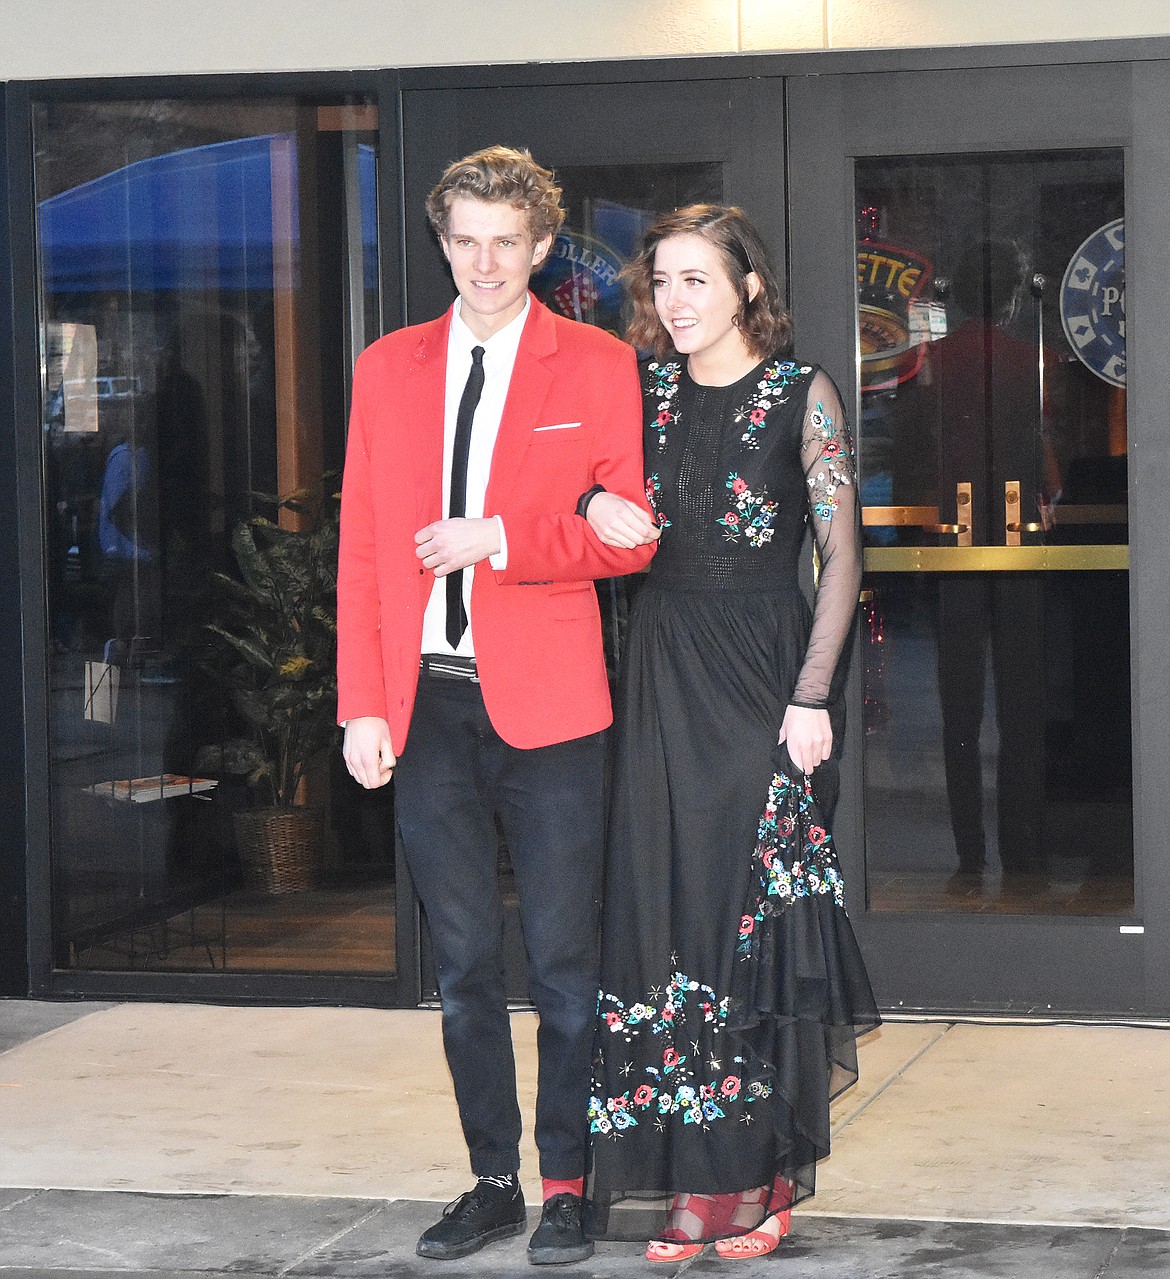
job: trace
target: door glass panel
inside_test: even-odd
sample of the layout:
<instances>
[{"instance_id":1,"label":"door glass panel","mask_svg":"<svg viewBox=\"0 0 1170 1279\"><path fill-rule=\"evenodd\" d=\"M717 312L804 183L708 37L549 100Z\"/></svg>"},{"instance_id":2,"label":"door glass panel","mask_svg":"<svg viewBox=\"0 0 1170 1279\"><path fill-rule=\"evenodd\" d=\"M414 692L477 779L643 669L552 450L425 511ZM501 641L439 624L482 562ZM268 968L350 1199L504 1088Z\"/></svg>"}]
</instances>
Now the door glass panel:
<instances>
[{"instance_id":1,"label":"door glass panel","mask_svg":"<svg viewBox=\"0 0 1170 1279\"><path fill-rule=\"evenodd\" d=\"M660 214L694 203L720 203L724 198L722 163L694 163L666 164L565 165L555 168L562 189L566 220L544 265L531 281L534 293L558 314L599 326L621 337L630 317L627 295L617 276L639 247L643 233ZM638 575L597 582L610 680L614 685L628 608L642 579Z\"/></svg>"},{"instance_id":2,"label":"door glass panel","mask_svg":"<svg viewBox=\"0 0 1170 1279\"><path fill-rule=\"evenodd\" d=\"M1120 149L1015 154L869 158L856 163L861 486L867 546L863 609L867 889L870 910L1126 915L1134 908L1130 723L1123 160Z\"/></svg>"},{"instance_id":3,"label":"door glass panel","mask_svg":"<svg viewBox=\"0 0 1170 1279\"><path fill-rule=\"evenodd\" d=\"M706 163L668 165L559 166L556 171L563 193L566 221L546 261L533 280L533 289L543 302L562 315L602 327L620 336L626 323L624 291L616 275L638 248L642 234L658 214L689 204L722 200L722 165Z\"/></svg>"},{"instance_id":4,"label":"door glass panel","mask_svg":"<svg viewBox=\"0 0 1170 1279\"><path fill-rule=\"evenodd\" d=\"M380 331L376 107L363 100L272 98L41 104L34 115L47 514L54 948L60 968L389 972L394 968L394 871L388 796L366 797L338 767L330 626L336 566L336 492L353 358ZM280 799L295 816L264 823L257 814ZM303 499L280 508L266 496L299 493Z\"/></svg>"}]
</instances>

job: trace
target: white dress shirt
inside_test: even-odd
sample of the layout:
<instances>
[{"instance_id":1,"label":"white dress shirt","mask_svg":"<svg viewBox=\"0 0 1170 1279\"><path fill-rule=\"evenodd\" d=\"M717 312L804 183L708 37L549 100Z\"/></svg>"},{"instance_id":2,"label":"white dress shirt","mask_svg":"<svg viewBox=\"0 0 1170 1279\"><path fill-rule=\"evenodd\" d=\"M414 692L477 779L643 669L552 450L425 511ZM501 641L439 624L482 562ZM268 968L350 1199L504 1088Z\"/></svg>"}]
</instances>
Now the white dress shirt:
<instances>
[{"instance_id":1,"label":"white dress shirt","mask_svg":"<svg viewBox=\"0 0 1170 1279\"><path fill-rule=\"evenodd\" d=\"M445 517L449 514L451 466L458 408L472 363L471 352L475 346L483 346L484 385L474 417L467 464L465 518L482 518L492 457L523 328L531 305L526 297L523 312L487 340L476 338L461 317L461 298L454 305L447 350L444 427L442 509ZM468 624L457 649L452 649L446 638L446 579L436 577L424 615L422 642L423 654L474 656L471 593L475 566L463 570L462 590ZM501 569L507 566L506 536L502 520L497 516L502 550L488 559L492 568Z\"/></svg>"}]
</instances>

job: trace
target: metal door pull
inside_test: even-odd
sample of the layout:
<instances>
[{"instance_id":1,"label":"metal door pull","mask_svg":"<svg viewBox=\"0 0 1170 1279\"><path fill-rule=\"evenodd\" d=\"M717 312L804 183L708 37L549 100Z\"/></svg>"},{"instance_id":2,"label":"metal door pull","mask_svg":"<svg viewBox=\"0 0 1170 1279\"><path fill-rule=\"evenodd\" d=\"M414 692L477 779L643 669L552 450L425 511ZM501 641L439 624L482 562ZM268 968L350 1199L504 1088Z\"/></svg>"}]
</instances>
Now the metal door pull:
<instances>
[{"instance_id":1,"label":"metal door pull","mask_svg":"<svg viewBox=\"0 0 1170 1279\"><path fill-rule=\"evenodd\" d=\"M1005 484L1005 546L1021 546L1020 534L1025 533L1034 533L1043 531L1043 526L1041 522L1019 520L1021 499L1020 482L1016 480L1007 480Z\"/></svg>"},{"instance_id":2,"label":"metal door pull","mask_svg":"<svg viewBox=\"0 0 1170 1279\"><path fill-rule=\"evenodd\" d=\"M961 480L956 486L956 513L961 526L955 530L958 535L956 544L961 547L972 547L972 483Z\"/></svg>"}]
</instances>

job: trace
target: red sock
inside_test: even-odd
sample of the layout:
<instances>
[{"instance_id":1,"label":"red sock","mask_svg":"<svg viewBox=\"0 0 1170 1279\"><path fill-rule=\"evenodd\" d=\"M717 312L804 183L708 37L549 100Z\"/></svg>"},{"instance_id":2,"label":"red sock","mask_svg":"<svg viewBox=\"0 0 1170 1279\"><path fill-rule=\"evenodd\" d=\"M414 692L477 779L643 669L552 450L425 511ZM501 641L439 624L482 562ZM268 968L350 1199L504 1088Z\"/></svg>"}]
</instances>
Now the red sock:
<instances>
[{"instance_id":1,"label":"red sock","mask_svg":"<svg viewBox=\"0 0 1170 1279\"><path fill-rule=\"evenodd\" d=\"M570 1180L560 1179L542 1178L543 1192L543 1200L546 1202L553 1197L559 1194L571 1194L579 1197L583 1196L584 1177Z\"/></svg>"}]
</instances>

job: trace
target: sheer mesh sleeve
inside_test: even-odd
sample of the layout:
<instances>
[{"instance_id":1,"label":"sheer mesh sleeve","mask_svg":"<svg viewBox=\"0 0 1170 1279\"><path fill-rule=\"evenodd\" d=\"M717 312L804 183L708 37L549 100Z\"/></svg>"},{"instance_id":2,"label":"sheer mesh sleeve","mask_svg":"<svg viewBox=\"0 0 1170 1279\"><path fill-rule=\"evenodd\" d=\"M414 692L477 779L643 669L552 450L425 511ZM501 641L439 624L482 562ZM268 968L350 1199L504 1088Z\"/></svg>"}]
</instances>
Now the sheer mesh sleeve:
<instances>
[{"instance_id":1,"label":"sheer mesh sleeve","mask_svg":"<svg viewBox=\"0 0 1170 1279\"><path fill-rule=\"evenodd\" d=\"M793 705L824 709L831 700L833 677L856 616L861 576L860 505L857 492L855 454L842 403L830 376L819 370L809 386L801 440L802 464L806 478L809 515L819 552L821 564L808 649L791 700Z\"/></svg>"}]
</instances>

